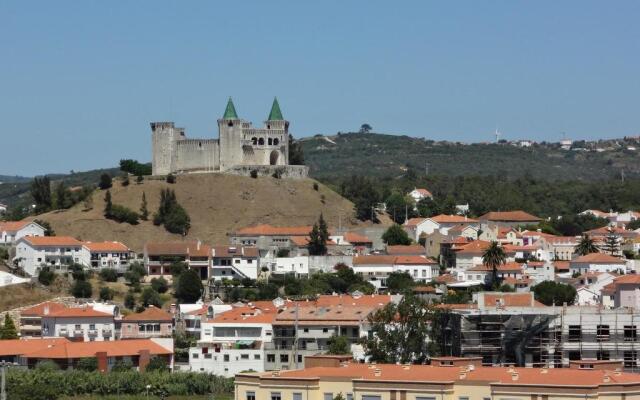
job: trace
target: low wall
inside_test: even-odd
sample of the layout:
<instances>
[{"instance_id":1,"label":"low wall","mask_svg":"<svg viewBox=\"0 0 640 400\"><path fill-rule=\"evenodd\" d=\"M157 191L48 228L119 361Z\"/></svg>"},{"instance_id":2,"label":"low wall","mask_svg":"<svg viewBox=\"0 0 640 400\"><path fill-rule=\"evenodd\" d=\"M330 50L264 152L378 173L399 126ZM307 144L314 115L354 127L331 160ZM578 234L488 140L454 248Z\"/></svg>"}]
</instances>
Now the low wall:
<instances>
[{"instance_id":1,"label":"low wall","mask_svg":"<svg viewBox=\"0 0 640 400\"><path fill-rule=\"evenodd\" d=\"M288 179L303 179L308 177L309 167L301 165L275 166L254 165L246 165L242 166L234 166L224 171L224 173L243 176L250 176L254 170L258 177L265 176L272 176L276 175L281 178Z\"/></svg>"}]
</instances>

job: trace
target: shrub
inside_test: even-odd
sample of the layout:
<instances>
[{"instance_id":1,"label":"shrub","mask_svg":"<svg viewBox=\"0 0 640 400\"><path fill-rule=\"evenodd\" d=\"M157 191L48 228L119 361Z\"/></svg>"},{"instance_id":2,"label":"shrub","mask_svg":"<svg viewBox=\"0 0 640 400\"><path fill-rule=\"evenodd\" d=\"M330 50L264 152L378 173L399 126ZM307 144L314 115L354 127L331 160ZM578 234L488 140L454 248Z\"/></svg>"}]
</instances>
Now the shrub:
<instances>
[{"instance_id":1,"label":"shrub","mask_svg":"<svg viewBox=\"0 0 640 400\"><path fill-rule=\"evenodd\" d=\"M125 187L129 185L130 183L130 181L128 175L124 175L126 176L123 176L121 183L122 186Z\"/></svg>"},{"instance_id":2,"label":"shrub","mask_svg":"<svg viewBox=\"0 0 640 400\"><path fill-rule=\"evenodd\" d=\"M109 282L116 282L118 278L118 276L116 270L112 268L104 268L106 269L102 269L99 273L100 278L104 281Z\"/></svg>"},{"instance_id":3,"label":"shrub","mask_svg":"<svg viewBox=\"0 0 640 400\"><path fill-rule=\"evenodd\" d=\"M38 281L42 284L46 286L49 286L55 279L55 273L51 271L49 267L42 267L38 275Z\"/></svg>"},{"instance_id":4,"label":"shrub","mask_svg":"<svg viewBox=\"0 0 640 400\"><path fill-rule=\"evenodd\" d=\"M136 300L135 295L132 291L128 291L124 299L124 303L125 307L131 310L135 309L136 304Z\"/></svg>"},{"instance_id":5,"label":"shrub","mask_svg":"<svg viewBox=\"0 0 640 400\"><path fill-rule=\"evenodd\" d=\"M161 294L167 292L169 287L167 280L162 277L158 278L155 278L151 279L151 287L156 291Z\"/></svg>"},{"instance_id":6,"label":"shrub","mask_svg":"<svg viewBox=\"0 0 640 400\"><path fill-rule=\"evenodd\" d=\"M111 372L121 372L130 371L133 369L133 365L131 361L129 360L117 360L111 370Z\"/></svg>"},{"instance_id":7,"label":"shrub","mask_svg":"<svg viewBox=\"0 0 640 400\"><path fill-rule=\"evenodd\" d=\"M251 170L250 173L251 178L256 179L258 178L258 171L254 169L255 170Z\"/></svg>"},{"instance_id":8,"label":"shrub","mask_svg":"<svg viewBox=\"0 0 640 400\"><path fill-rule=\"evenodd\" d=\"M174 184L176 182L176 178L175 175L172 174L168 174L166 178L166 182L170 184Z\"/></svg>"},{"instance_id":9,"label":"shrub","mask_svg":"<svg viewBox=\"0 0 640 400\"><path fill-rule=\"evenodd\" d=\"M132 225L138 225L139 214L130 209L121 205L113 204L111 208L110 214L105 216L110 219L120 223L126 222Z\"/></svg>"},{"instance_id":10,"label":"shrub","mask_svg":"<svg viewBox=\"0 0 640 400\"><path fill-rule=\"evenodd\" d=\"M138 175L136 178L136 182L137 184L141 184L144 180L143 176L142 175Z\"/></svg>"},{"instance_id":11,"label":"shrub","mask_svg":"<svg viewBox=\"0 0 640 400\"><path fill-rule=\"evenodd\" d=\"M78 280L71 286L71 293L74 297L79 298L90 298L92 295L92 287L91 283L85 280Z\"/></svg>"},{"instance_id":12,"label":"shrub","mask_svg":"<svg viewBox=\"0 0 640 400\"><path fill-rule=\"evenodd\" d=\"M163 372L169 371L169 368L167 363L166 360L160 357L153 357L150 361L148 365L147 364L146 372L158 371ZM184 393L185 395L189 393Z\"/></svg>"},{"instance_id":13,"label":"shrub","mask_svg":"<svg viewBox=\"0 0 640 400\"><path fill-rule=\"evenodd\" d=\"M176 205L176 207L172 210L169 213L165 218L164 225L166 230L172 233L183 234L187 234L190 228L190 218L186 211L182 206Z\"/></svg>"},{"instance_id":14,"label":"shrub","mask_svg":"<svg viewBox=\"0 0 640 400\"><path fill-rule=\"evenodd\" d=\"M112 186L112 177L107 173L105 173L100 176L99 187L101 190L105 190L111 188Z\"/></svg>"},{"instance_id":15,"label":"shrub","mask_svg":"<svg viewBox=\"0 0 640 400\"><path fill-rule=\"evenodd\" d=\"M86 371L88 372L97 371L98 367L97 358L93 357L88 357L90 358L83 358L78 361L75 367L77 369L81 371Z\"/></svg>"},{"instance_id":16,"label":"shrub","mask_svg":"<svg viewBox=\"0 0 640 400\"><path fill-rule=\"evenodd\" d=\"M145 287L141 295L141 301L145 307L152 305L159 308L162 306L162 300L158 292L151 287Z\"/></svg>"},{"instance_id":17,"label":"shrub","mask_svg":"<svg viewBox=\"0 0 640 400\"><path fill-rule=\"evenodd\" d=\"M316 192L317 191L319 190L319 186L317 182L314 182L313 184L313 188Z\"/></svg>"},{"instance_id":18,"label":"shrub","mask_svg":"<svg viewBox=\"0 0 640 400\"><path fill-rule=\"evenodd\" d=\"M100 288L99 295L99 299L104 302L112 300L114 297L114 291L111 289L105 286L104 286Z\"/></svg>"},{"instance_id":19,"label":"shrub","mask_svg":"<svg viewBox=\"0 0 640 400\"><path fill-rule=\"evenodd\" d=\"M203 287L200 277L196 271L192 270L187 270L179 276L175 291L175 296L180 303L194 303L202 297Z\"/></svg>"}]
</instances>

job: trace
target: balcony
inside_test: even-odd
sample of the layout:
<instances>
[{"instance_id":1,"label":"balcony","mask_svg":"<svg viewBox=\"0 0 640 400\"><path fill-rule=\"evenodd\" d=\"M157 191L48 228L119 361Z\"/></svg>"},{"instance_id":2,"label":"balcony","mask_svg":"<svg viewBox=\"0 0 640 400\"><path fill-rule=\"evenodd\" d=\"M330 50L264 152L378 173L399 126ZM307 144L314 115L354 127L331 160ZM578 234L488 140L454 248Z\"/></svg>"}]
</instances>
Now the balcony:
<instances>
[{"instance_id":1,"label":"balcony","mask_svg":"<svg viewBox=\"0 0 640 400\"><path fill-rule=\"evenodd\" d=\"M67 336L68 334L68 330L65 328L61 328L59 331L59 335L62 336Z\"/></svg>"},{"instance_id":2,"label":"balcony","mask_svg":"<svg viewBox=\"0 0 640 400\"><path fill-rule=\"evenodd\" d=\"M102 333L103 337L111 337L112 335L112 330L109 328L104 328L103 330L102 328Z\"/></svg>"},{"instance_id":3,"label":"balcony","mask_svg":"<svg viewBox=\"0 0 640 400\"><path fill-rule=\"evenodd\" d=\"M91 336L97 336L98 334L98 330L96 329L89 329L88 331L88 335Z\"/></svg>"},{"instance_id":4,"label":"balcony","mask_svg":"<svg viewBox=\"0 0 640 400\"><path fill-rule=\"evenodd\" d=\"M74 329L73 331L73 335L76 337L80 336L84 336L84 330L82 329Z\"/></svg>"}]
</instances>

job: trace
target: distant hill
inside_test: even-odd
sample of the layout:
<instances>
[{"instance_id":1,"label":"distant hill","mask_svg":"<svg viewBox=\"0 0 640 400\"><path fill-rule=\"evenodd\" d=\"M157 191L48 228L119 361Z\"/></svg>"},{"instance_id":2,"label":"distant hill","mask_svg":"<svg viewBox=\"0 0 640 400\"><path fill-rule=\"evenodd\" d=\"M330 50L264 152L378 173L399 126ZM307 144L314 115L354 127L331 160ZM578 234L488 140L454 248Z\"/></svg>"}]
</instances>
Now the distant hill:
<instances>
[{"instance_id":1,"label":"distant hill","mask_svg":"<svg viewBox=\"0 0 640 400\"><path fill-rule=\"evenodd\" d=\"M497 144L465 144L449 142L439 142L406 136L368 133L347 133L330 136L318 136L302 139L305 161L310 167L310 173L315 178L324 180L354 175L363 175L381 177L394 177L402 175L409 169L423 175L427 166L429 175L461 176L466 175L495 175L507 178L517 178L527 174L537 179L550 180L594 180L619 178L623 169L626 177L640 177L640 153L632 147L638 145L637 138L574 143L574 150L562 150L558 144L535 144L530 147L520 147L509 143Z\"/></svg>"},{"instance_id":2,"label":"distant hill","mask_svg":"<svg viewBox=\"0 0 640 400\"><path fill-rule=\"evenodd\" d=\"M255 224L292 225L312 225L322 212L331 227L341 226L353 226L361 224L354 219L353 204L320 183L318 192L313 187L314 180L281 180L269 177L253 178L218 174L191 174L179 176L175 184L168 184L163 180L147 180L139 185L133 182L125 188L117 179L111 191L114 204L121 204L136 211L140 208L142 193L146 193L150 214L158 209L160 189L168 187L175 190L179 203L185 207L190 216L192 228L186 239L199 239L212 244L228 244L227 233L239 228ZM150 240L181 240L180 236L167 233L163 227L154 226L151 221L143 221L138 225L120 224L103 217L105 191L97 190L93 196L94 209L83 212L83 204L79 204L68 210L46 213L36 217L50 222L57 235L71 235L84 240L120 240L137 251L141 251L144 243Z\"/></svg>"}]
</instances>

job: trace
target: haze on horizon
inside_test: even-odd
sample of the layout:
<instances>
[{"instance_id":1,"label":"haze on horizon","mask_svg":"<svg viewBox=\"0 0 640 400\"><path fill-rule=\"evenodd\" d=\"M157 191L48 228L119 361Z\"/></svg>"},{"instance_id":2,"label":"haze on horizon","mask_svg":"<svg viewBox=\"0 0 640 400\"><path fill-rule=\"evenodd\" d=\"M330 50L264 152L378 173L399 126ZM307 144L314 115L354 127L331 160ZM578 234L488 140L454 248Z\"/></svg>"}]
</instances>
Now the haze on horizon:
<instances>
[{"instance_id":1,"label":"haze on horizon","mask_svg":"<svg viewBox=\"0 0 640 400\"><path fill-rule=\"evenodd\" d=\"M188 137L217 137L216 119L221 116L228 97L232 96L240 117L260 125L276 95L296 137L357 130L362 123L370 123L376 132L468 142L491 141L496 127L506 139L559 140L563 132L572 139L612 138L640 134L638 106L640 99L640 25L640 2L628 0L611 3L592 1L495 1L423 2L354 1L300 2L273 1L217 2L201 1L183 2L155 1L124 2L24 1L13 0L0 2L0 120L1 174L30 176L37 174L115 166L120 158L151 159L149 122L171 120L186 128Z\"/></svg>"}]
</instances>

